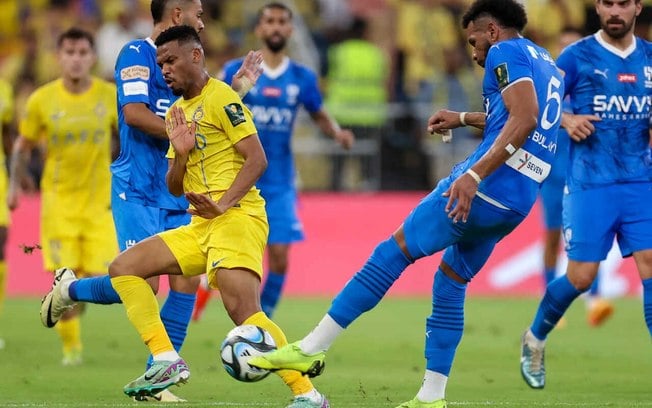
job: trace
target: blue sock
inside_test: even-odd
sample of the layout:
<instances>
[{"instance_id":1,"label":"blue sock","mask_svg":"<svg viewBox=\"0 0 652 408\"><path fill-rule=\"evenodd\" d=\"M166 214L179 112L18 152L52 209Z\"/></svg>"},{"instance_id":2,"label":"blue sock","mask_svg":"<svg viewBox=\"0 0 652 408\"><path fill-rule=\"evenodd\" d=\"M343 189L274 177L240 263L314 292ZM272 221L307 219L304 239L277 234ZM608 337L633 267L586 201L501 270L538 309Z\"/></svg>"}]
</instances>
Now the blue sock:
<instances>
[{"instance_id":1,"label":"blue sock","mask_svg":"<svg viewBox=\"0 0 652 408\"><path fill-rule=\"evenodd\" d=\"M556 275L556 268L552 267L554 268L544 268L544 272L545 286L549 284L555 279Z\"/></svg>"},{"instance_id":2,"label":"blue sock","mask_svg":"<svg viewBox=\"0 0 652 408\"><path fill-rule=\"evenodd\" d=\"M187 328L191 318L194 306L196 295L182 293L170 290L167 298L160 312L161 319L174 348L179 353L187 333ZM152 356L150 355L147 364L148 369L152 363Z\"/></svg>"},{"instance_id":3,"label":"blue sock","mask_svg":"<svg viewBox=\"0 0 652 408\"><path fill-rule=\"evenodd\" d=\"M110 304L121 303L121 300L119 296L112 286L109 275L101 275L103 276L92 277L79 279L71 283L69 287L69 294L71 299L78 302L84 302L96 304Z\"/></svg>"},{"instance_id":4,"label":"blue sock","mask_svg":"<svg viewBox=\"0 0 652 408\"><path fill-rule=\"evenodd\" d=\"M652 278L642 280L643 288L643 295L644 313L646 324L652 337Z\"/></svg>"},{"instance_id":5,"label":"blue sock","mask_svg":"<svg viewBox=\"0 0 652 408\"><path fill-rule=\"evenodd\" d=\"M450 371L457 347L462 339L464 323L464 310L465 294L467 285L457 282L446 275L439 269L435 276L433 287L432 315L428 317L426 324L425 355L427 362L427 369L448 376Z\"/></svg>"},{"instance_id":6,"label":"blue sock","mask_svg":"<svg viewBox=\"0 0 652 408\"><path fill-rule=\"evenodd\" d=\"M355 274L333 301L328 313L340 326L345 328L361 314L373 308L380 300L407 267L412 263L401 250L394 238L390 237L389 239L380 243L375 249L361 270Z\"/></svg>"},{"instance_id":7,"label":"blue sock","mask_svg":"<svg viewBox=\"0 0 652 408\"><path fill-rule=\"evenodd\" d=\"M563 275L556 279L548 285L544 296L540 304L531 327L531 331L538 340L545 340L548 334L556 325L565 312L574 300L582 293L571 284L566 275Z\"/></svg>"},{"instance_id":8,"label":"blue sock","mask_svg":"<svg viewBox=\"0 0 652 408\"><path fill-rule=\"evenodd\" d=\"M286 275L277 272L269 271L265 284L261 293L261 299L260 297L262 311L270 318L271 318L279 301L285 281Z\"/></svg>"}]
</instances>

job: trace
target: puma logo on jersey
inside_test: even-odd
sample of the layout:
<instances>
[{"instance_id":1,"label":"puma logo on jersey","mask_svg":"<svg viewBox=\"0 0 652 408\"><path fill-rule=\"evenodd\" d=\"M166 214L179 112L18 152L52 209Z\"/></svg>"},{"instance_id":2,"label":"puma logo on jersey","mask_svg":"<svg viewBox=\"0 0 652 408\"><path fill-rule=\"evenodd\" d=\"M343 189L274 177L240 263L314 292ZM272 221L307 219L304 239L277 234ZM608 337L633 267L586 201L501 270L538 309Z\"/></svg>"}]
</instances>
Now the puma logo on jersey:
<instances>
[{"instance_id":1,"label":"puma logo on jersey","mask_svg":"<svg viewBox=\"0 0 652 408\"><path fill-rule=\"evenodd\" d=\"M136 52L140 53L140 46L142 45L135 46L137 45L131 45L130 44L129 49L133 49L137 51Z\"/></svg>"},{"instance_id":2,"label":"puma logo on jersey","mask_svg":"<svg viewBox=\"0 0 652 408\"><path fill-rule=\"evenodd\" d=\"M608 69L601 70L597 69L594 69L594 73L602 76L606 79L608 79L607 73L608 71Z\"/></svg>"}]
</instances>

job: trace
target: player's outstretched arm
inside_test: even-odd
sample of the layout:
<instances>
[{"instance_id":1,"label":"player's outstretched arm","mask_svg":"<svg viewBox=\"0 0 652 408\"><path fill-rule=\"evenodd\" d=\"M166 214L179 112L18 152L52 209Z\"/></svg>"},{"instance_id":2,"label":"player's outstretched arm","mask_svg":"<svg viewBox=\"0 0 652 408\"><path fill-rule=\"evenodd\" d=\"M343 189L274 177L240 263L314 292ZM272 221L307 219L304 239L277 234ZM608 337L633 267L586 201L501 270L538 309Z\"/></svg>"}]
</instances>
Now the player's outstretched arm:
<instances>
[{"instance_id":1,"label":"player's outstretched arm","mask_svg":"<svg viewBox=\"0 0 652 408\"><path fill-rule=\"evenodd\" d=\"M258 50L256 51L249 51L245 57L242 64L233 76L231 83L232 89L238 94L240 98L243 98L256 83L263 71L262 65L263 59L262 52Z\"/></svg>"},{"instance_id":2,"label":"player's outstretched arm","mask_svg":"<svg viewBox=\"0 0 652 408\"><path fill-rule=\"evenodd\" d=\"M485 112L459 112L446 109L441 109L436 112L428 119L427 130L431 133L441 133L445 130L453 129L464 126L472 126L482 130L485 126L486 116Z\"/></svg>"},{"instance_id":3,"label":"player's outstretched arm","mask_svg":"<svg viewBox=\"0 0 652 408\"><path fill-rule=\"evenodd\" d=\"M351 130L347 129L342 129L334 118L323 108L318 111L310 114L313 121L315 122L322 132L332 138L345 149L350 149L353 145L355 141L355 136Z\"/></svg>"}]
</instances>

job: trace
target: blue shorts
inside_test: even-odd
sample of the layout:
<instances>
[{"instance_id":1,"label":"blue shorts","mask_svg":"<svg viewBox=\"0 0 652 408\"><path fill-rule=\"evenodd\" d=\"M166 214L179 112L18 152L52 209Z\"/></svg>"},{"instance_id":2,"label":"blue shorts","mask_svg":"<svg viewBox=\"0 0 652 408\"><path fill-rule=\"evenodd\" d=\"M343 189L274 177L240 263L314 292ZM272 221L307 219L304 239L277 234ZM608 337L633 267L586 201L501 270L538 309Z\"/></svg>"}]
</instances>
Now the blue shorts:
<instances>
[{"instance_id":1,"label":"blue shorts","mask_svg":"<svg viewBox=\"0 0 652 408\"><path fill-rule=\"evenodd\" d=\"M147 206L136 202L130 202L118 197L116 193L112 191L112 197L111 205L116 232L120 251L124 251L129 247L144 239L160 232L176 228L182 225L187 225L190 221L190 214L183 210L170 210Z\"/></svg>"},{"instance_id":2,"label":"blue shorts","mask_svg":"<svg viewBox=\"0 0 652 408\"><path fill-rule=\"evenodd\" d=\"M289 189L281 192L268 193L261 189L261 194L265 200L265 207L267 214L269 226L269 231L268 244L288 244L293 242L302 241L304 238L303 226L298 217L297 204L297 194L295 189Z\"/></svg>"},{"instance_id":3,"label":"blue shorts","mask_svg":"<svg viewBox=\"0 0 652 408\"><path fill-rule=\"evenodd\" d=\"M562 212L563 194L565 183L565 176L551 173L541 185L540 194L543 210L544 223L547 230L561 229L563 224L562 219Z\"/></svg>"},{"instance_id":4,"label":"blue shorts","mask_svg":"<svg viewBox=\"0 0 652 408\"><path fill-rule=\"evenodd\" d=\"M446 263L462 278L469 281L478 273L489 257L497 243L523 221L524 216L514 211L499 208L476 196L473 200L470 213L466 223L461 222L453 223L444 209L449 198L441 196L448 187L448 183L440 182L436 189L423 199L404 221L404 229L407 246L409 252L415 260L446 249L442 260Z\"/></svg>"},{"instance_id":5,"label":"blue shorts","mask_svg":"<svg viewBox=\"0 0 652 408\"><path fill-rule=\"evenodd\" d=\"M621 253L625 258L635 252L652 248L652 204L652 183L639 182L641 183L625 183L590 189L577 191L564 195L563 210L564 236L568 258L574 261L585 262L598 262L605 259L616 237Z\"/></svg>"}]
</instances>

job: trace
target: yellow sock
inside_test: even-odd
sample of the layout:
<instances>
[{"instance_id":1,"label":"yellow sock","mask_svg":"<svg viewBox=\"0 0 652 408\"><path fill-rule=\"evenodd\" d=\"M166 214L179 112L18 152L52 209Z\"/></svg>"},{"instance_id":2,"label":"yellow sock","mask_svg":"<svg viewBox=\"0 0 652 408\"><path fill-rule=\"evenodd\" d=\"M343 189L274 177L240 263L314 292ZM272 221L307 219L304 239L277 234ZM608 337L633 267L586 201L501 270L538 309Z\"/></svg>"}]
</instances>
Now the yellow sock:
<instances>
[{"instance_id":1,"label":"yellow sock","mask_svg":"<svg viewBox=\"0 0 652 408\"><path fill-rule=\"evenodd\" d=\"M134 276L118 276L111 279L112 286L119 295L124 305L129 319L136 328L145 344L147 345L152 355L159 354L163 352L174 351L174 349L161 320L159 312L159 306L155 296L151 288L144 279Z\"/></svg>"},{"instance_id":2,"label":"yellow sock","mask_svg":"<svg viewBox=\"0 0 652 408\"><path fill-rule=\"evenodd\" d=\"M69 356L73 354L80 354L82 349L81 338L80 316L76 316L65 320L61 320L54 326L62 341L64 356Z\"/></svg>"},{"instance_id":3,"label":"yellow sock","mask_svg":"<svg viewBox=\"0 0 652 408\"><path fill-rule=\"evenodd\" d=\"M5 294L6 288L6 277L7 269L5 260L0 260L0 312L2 311L2 307L4 303Z\"/></svg>"},{"instance_id":4,"label":"yellow sock","mask_svg":"<svg viewBox=\"0 0 652 408\"><path fill-rule=\"evenodd\" d=\"M244 321L243 324L250 324L258 326L268 331L276 343L277 347L281 347L288 344L287 339L281 328L268 318L266 314L261 311L251 316ZM294 395L304 394L314 389L314 386L307 376L302 375L300 372L291 370L280 370L275 372L288 386Z\"/></svg>"}]
</instances>

